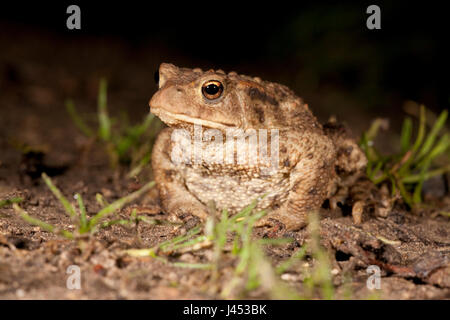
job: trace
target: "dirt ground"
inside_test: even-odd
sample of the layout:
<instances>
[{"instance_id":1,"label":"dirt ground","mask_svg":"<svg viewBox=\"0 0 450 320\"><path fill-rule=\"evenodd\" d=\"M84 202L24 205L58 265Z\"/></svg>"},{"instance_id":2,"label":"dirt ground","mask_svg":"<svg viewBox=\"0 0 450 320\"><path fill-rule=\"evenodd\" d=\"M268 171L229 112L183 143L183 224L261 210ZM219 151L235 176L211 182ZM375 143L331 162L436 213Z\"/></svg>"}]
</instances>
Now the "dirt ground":
<instances>
[{"instance_id":1,"label":"dirt ground","mask_svg":"<svg viewBox=\"0 0 450 320\"><path fill-rule=\"evenodd\" d=\"M171 53L161 48L136 51L112 40L107 44L87 40L80 45L54 38L16 32L14 37L3 33L0 38L0 160L0 199L19 197L26 199L20 205L32 215L62 228L73 229L72 221L63 213L63 208L38 177L45 170L66 196L79 192L84 197L89 215L100 209L94 196L100 191L110 201L120 198L146 182L126 178L121 170L111 170L104 149L94 147L86 152L86 146L89 142L73 125L64 108L65 99L72 96L78 108L84 112L94 112L99 78L103 74L110 80L108 93L109 109L116 110L124 109L136 120L142 119L148 111L146 104L155 90L153 72L161 61L171 60ZM134 258L123 253L124 249L149 247L179 234L182 230L166 225L153 225L139 224L138 228L123 226L114 226L100 230L87 251L81 253L76 242L66 240L25 222L8 206L0 209L0 299L214 299L220 297L210 290L209 273L202 270L177 268L151 258ZM377 264L382 270L381 289L376 291L378 297L384 299L450 299L450 220L438 214L433 209L410 212L398 204L386 218L366 217L361 225L355 226L346 210L323 209L320 223L322 242L332 256L333 281L339 299L345 296L344 275L350 275L352 298L366 298L373 294L366 286L366 267ZM307 240L306 229L290 235L296 239L295 245L272 246L267 249L268 256L276 263L286 259ZM82 290L70 290L66 288L67 268L71 265L80 265L82 277ZM44 158L26 158L13 146L24 143L44 150ZM283 281L300 290L302 278L299 268L290 268L282 277ZM188 262L202 262L211 254L206 250L192 254L184 254L178 259ZM157 194L151 192L149 196L134 203L158 204ZM448 194L437 199L441 208L450 211L450 198ZM358 134L371 120L361 114L361 120L353 130ZM263 291L255 291L245 298L268 298ZM160 213L153 217L163 220L167 217ZM437 182L438 193L442 193L444 187ZM128 210L121 210L120 216L126 217Z\"/></svg>"}]
</instances>

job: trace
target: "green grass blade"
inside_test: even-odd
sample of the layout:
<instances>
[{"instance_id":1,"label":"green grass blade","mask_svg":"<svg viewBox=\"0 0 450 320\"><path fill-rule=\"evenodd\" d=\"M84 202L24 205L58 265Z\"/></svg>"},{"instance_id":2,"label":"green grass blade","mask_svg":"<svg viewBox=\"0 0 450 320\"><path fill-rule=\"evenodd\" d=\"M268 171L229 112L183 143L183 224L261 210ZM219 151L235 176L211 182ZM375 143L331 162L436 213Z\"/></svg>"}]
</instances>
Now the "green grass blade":
<instances>
[{"instance_id":1,"label":"green grass blade","mask_svg":"<svg viewBox=\"0 0 450 320\"><path fill-rule=\"evenodd\" d=\"M404 120L402 127L401 138L401 150L402 154L407 152L409 149L411 144L412 130L412 121L409 117Z\"/></svg>"},{"instance_id":2,"label":"green grass blade","mask_svg":"<svg viewBox=\"0 0 450 320\"><path fill-rule=\"evenodd\" d=\"M416 159L415 154L416 156L417 152L422 144L425 135L426 125L426 111L424 105L420 106L419 126L418 133L415 142L413 146L409 151L411 152L411 156L410 157L406 162L402 164L398 171L398 176L401 177L407 176L407 171L409 171L411 165L414 161ZM399 188L401 192L402 192L402 188Z\"/></svg>"},{"instance_id":3,"label":"green grass blade","mask_svg":"<svg viewBox=\"0 0 450 320\"><path fill-rule=\"evenodd\" d=\"M185 234L181 235L169 240L163 242L156 246L159 248L163 251L168 251L173 249L166 249L170 246L173 246L177 244L187 240L201 231L201 226L196 226Z\"/></svg>"},{"instance_id":4,"label":"green grass blade","mask_svg":"<svg viewBox=\"0 0 450 320\"><path fill-rule=\"evenodd\" d=\"M152 123L155 118L154 114L148 113L144 120L141 124L134 127L133 126L133 130L134 134L138 136L138 137L145 133Z\"/></svg>"},{"instance_id":5,"label":"green grass blade","mask_svg":"<svg viewBox=\"0 0 450 320\"><path fill-rule=\"evenodd\" d=\"M22 217L22 219L30 224L38 226L45 231L53 233L59 234L69 239L73 239L74 237L72 233L68 231L64 230L57 230L56 227L41 220L33 217L29 215L26 211L21 208L15 203L13 205L14 210Z\"/></svg>"},{"instance_id":6,"label":"green grass blade","mask_svg":"<svg viewBox=\"0 0 450 320\"><path fill-rule=\"evenodd\" d=\"M409 207L412 207L413 205L413 200L412 200L410 195L406 189L402 181L400 181L397 177L395 180L398 188L403 199Z\"/></svg>"},{"instance_id":7,"label":"green grass blade","mask_svg":"<svg viewBox=\"0 0 450 320\"><path fill-rule=\"evenodd\" d=\"M363 133L359 144L362 149L366 155L369 162L368 168L374 163L380 161L380 156L373 146L374 141L377 136L380 129L387 129L388 125L388 121L386 119L378 118L371 122L372 123L370 127L367 131Z\"/></svg>"},{"instance_id":8,"label":"green grass blade","mask_svg":"<svg viewBox=\"0 0 450 320\"><path fill-rule=\"evenodd\" d=\"M102 194L98 193L96 195L96 200L98 204L102 207L105 207L109 205L109 204L104 198Z\"/></svg>"},{"instance_id":9,"label":"green grass blade","mask_svg":"<svg viewBox=\"0 0 450 320\"><path fill-rule=\"evenodd\" d=\"M276 269L277 274L281 274L283 273L292 266L295 262L296 261L302 260L305 256L307 252L307 245L304 245L299 249L289 258L278 266Z\"/></svg>"},{"instance_id":10,"label":"green grass blade","mask_svg":"<svg viewBox=\"0 0 450 320\"><path fill-rule=\"evenodd\" d=\"M391 175L390 174L389 179L391 183L392 188L391 192L391 196L394 197L396 194L397 190L397 186L395 180L395 178Z\"/></svg>"},{"instance_id":11,"label":"green grass blade","mask_svg":"<svg viewBox=\"0 0 450 320\"><path fill-rule=\"evenodd\" d=\"M201 235L190 240L174 245L171 248L170 246L171 251L175 251L180 249L188 247L193 246L198 243L204 242L208 240L207 236Z\"/></svg>"},{"instance_id":12,"label":"green grass blade","mask_svg":"<svg viewBox=\"0 0 450 320\"><path fill-rule=\"evenodd\" d=\"M378 161L377 163L376 161L375 167L370 170L367 175L373 181L377 175L378 171L379 172L383 165L383 161Z\"/></svg>"},{"instance_id":13,"label":"green grass blade","mask_svg":"<svg viewBox=\"0 0 450 320\"><path fill-rule=\"evenodd\" d=\"M90 231L98 224L101 219L114 212L122 208L123 206L139 197L150 189L156 184L153 180L145 185L140 189L122 198L115 201L106 207L101 210L94 216L89 220L88 224Z\"/></svg>"},{"instance_id":14,"label":"green grass blade","mask_svg":"<svg viewBox=\"0 0 450 320\"><path fill-rule=\"evenodd\" d=\"M435 158L439 156L448 150L450 146L450 134L447 133L443 135L439 141L435 146L430 152L428 156L424 160L428 158L429 159L433 160Z\"/></svg>"},{"instance_id":15,"label":"green grass blade","mask_svg":"<svg viewBox=\"0 0 450 320\"><path fill-rule=\"evenodd\" d=\"M17 197L16 198L12 198L8 199L0 200L0 208L4 207L5 206L13 204L22 202L23 200L23 198Z\"/></svg>"},{"instance_id":16,"label":"green grass blade","mask_svg":"<svg viewBox=\"0 0 450 320\"><path fill-rule=\"evenodd\" d=\"M436 144L433 148L417 165L417 167L421 168L421 167L429 162L430 162L444 153L449 149L450 145L450 134L446 133L441 138Z\"/></svg>"},{"instance_id":17,"label":"green grass blade","mask_svg":"<svg viewBox=\"0 0 450 320\"><path fill-rule=\"evenodd\" d=\"M44 181L48 187L59 201L60 201L64 208L66 212L71 218L75 218L76 217L76 213L74 208L68 200L63 196L61 192L53 183L46 173L42 173L42 177Z\"/></svg>"},{"instance_id":18,"label":"green grass blade","mask_svg":"<svg viewBox=\"0 0 450 320\"><path fill-rule=\"evenodd\" d=\"M369 143L373 141L377 136L380 129L380 128L387 127L387 123L386 119L378 118L372 122L371 126L367 132L366 133L366 138Z\"/></svg>"},{"instance_id":19,"label":"green grass blade","mask_svg":"<svg viewBox=\"0 0 450 320\"><path fill-rule=\"evenodd\" d=\"M375 162L378 161L378 157L376 152L374 148L372 147L373 141L369 140L366 132L362 134L362 136L361 140L359 144L361 148L364 152L369 162L368 166L369 165L371 165Z\"/></svg>"},{"instance_id":20,"label":"green grass blade","mask_svg":"<svg viewBox=\"0 0 450 320\"><path fill-rule=\"evenodd\" d=\"M148 165L151 159L151 152L149 152L145 154L139 162L127 175L130 178L138 176L143 169Z\"/></svg>"},{"instance_id":21,"label":"green grass blade","mask_svg":"<svg viewBox=\"0 0 450 320\"><path fill-rule=\"evenodd\" d=\"M233 223L235 223L238 219L247 217L253 210L256 206L257 204L257 200L254 200L252 203L243 209L238 213L232 217L231 217L230 221Z\"/></svg>"},{"instance_id":22,"label":"green grass blade","mask_svg":"<svg viewBox=\"0 0 450 320\"><path fill-rule=\"evenodd\" d=\"M66 109L75 125L85 136L89 137L93 137L94 135L93 131L92 131L82 118L78 113L72 100L67 100L66 103Z\"/></svg>"},{"instance_id":23,"label":"green grass blade","mask_svg":"<svg viewBox=\"0 0 450 320\"><path fill-rule=\"evenodd\" d=\"M419 152L416 158L420 158L427 154L431 149L433 145L438 134L441 130L445 124L448 115L448 111L444 110L440 115L434 124L428 136Z\"/></svg>"},{"instance_id":24,"label":"green grass blade","mask_svg":"<svg viewBox=\"0 0 450 320\"><path fill-rule=\"evenodd\" d=\"M413 153L416 153L418 149L419 149L421 145L425 135L426 123L426 117L425 108L422 104L420 107L419 127L418 134L416 138L416 140L412 148Z\"/></svg>"},{"instance_id":25,"label":"green grass blade","mask_svg":"<svg viewBox=\"0 0 450 320\"><path fill-rule=\"evenodd\" d=\"M120 159L122 159L127 156L130 151L130 149L138 147L143 136L148 130L152 124L154 119L155 119L154 115L149 113L145 118L142 123L134 126L125 127L126 129L124 133L119 135L116 144L116 151Z\"/></svg>"},{"instance_id":26,"label":"green grass blade","mask_svg":"<svg viewBox=\"0 0 450 320\"><path fill-rule=\"evenodd\" d=\"M103 77L100 81L100 84L98 96L98 108L99 130L99 135L102 140L107 141L111 141L111 120L108 114L107 105L107 82Z\"/></svg>"},{"instance_id":27,"label":"green grass blade","mask_svg":"<svg viewBox=\"0 0 450 320\"><path fill-rule=\"evenodd\" d=\"M134 223L133 221L122 219L117 219L115 220L107 221L101 224L100 224L102 228L105 228L114 225L128 225Z\"/></svg>"},{"instance_id":28,"label":"green grass blade","mask_svg":"<svg viewBox=\"0 0 450 320\"><path fill-rule=\"evenodd\" d=\"M416 186L415 187L413 194L413 201L416 205L417 204L421 202L421 194L423 183L425 180L425 175L431 162L431 161L426 162L421 169L420 177L418 182Z\"/></svg>"},{"instance_id":29,"label":"green grass blade","mask_svg":"<svg viewBox=\"0 0 450 320\"><path fill-rule=\"evenodd\" d=\"M147 224L152 225L161 224L164 223L160 220L155 219L151 219L145 216L137 216L136 219L137 221L141 221Z\"/></svg>"},{"instance_id":30,"label":"green grass blade","mask_svg":"<svg viewBox=\"0 0 450 320\"><path fill-rule=\"evenodd\" d=\"M228 218L228 212L225 208L222 212L220 221L217 223L215 227L213 236L211 237L214 242L215 246L214 251L214 255L216 262L220 258L223 249L226 243L227 239L227 233L230 226Z\"/></svg>"},{"instance_id":31,"label":"green grass blade","mask_svg":"<svg viewBox=\"0 0 450 320\"><path fill-rule=\"evenodd\" d=\"M249 217L248 222L248 223L251 229L256 222L257 221L263 217L267 214L267 212L266 210L262 210L258 212Z\"/></svg>"},{"instance_id":32,"label":"green grass blade","mask_svg":"<svg viewBox=\"0 0 450 320\"><path fill-rule=\"evenodd\" d=\"M450 165L448 165L437 169L426 172L424 176L424 180L427 180L433 177L445 174L445 173L450 172ZM415 174L417 175L412 175L402 178L402 182L407 184L418 183L421 178L421 174Z\"/></svg>"},{"instance_id":33,"label":"green grass blade","mask_svg":"<svg viewBox=\"0 0 450 320\"><path fill-rule=\"evenodd\" d=\"M87 225L87 215L86 210L82 197L78 192L75 196L76 200L77 198L78 206L80 211L80 233L84 233L82 231L86 231Z\"/></svg>"}]
</instances>

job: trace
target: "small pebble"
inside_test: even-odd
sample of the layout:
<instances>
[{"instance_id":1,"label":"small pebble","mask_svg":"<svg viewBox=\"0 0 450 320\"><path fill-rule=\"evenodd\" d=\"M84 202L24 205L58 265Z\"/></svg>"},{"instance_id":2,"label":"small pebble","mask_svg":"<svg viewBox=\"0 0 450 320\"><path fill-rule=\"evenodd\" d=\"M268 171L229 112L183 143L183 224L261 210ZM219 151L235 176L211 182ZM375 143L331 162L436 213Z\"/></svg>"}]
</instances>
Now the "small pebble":
<instances>
[{"instance_id":1,"label":"small pebble","mask_svg":"<svg viewBox=\"0 0 450 320\"><path fill-rule=\"evenodd\" d=\"M285 273L281 275L281 279L285 281L295 281L299 280L299 276L295 274Z\"/></svg>"},{"instance_id":2,"label":"small pebble","mask_svg":"<svg viewBox=\"0 0 450 320\"><path fill-rule=\"evenodd\" d=\"M25 293L23 289L20 289L16 290L16 296L19 298L23 298L25 295Z\"/></svg>"}]
</instances>

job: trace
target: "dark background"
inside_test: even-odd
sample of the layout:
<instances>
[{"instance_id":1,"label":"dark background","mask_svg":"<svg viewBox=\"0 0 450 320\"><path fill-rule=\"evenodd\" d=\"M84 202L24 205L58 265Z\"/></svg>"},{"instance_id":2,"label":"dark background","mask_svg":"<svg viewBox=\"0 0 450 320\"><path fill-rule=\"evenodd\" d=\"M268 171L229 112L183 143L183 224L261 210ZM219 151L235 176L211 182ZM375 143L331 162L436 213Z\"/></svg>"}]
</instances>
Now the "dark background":
<instances>
[{"instance_id":1,"label":"dark background","mask_svg":"<svg viewBox=\"0 0 450 320\"><path fill-rule=\"evenodd\" d=\"M319 115L325 117L331 113L340 114L359 112L372 116L383 115L394 117L401 114L402 106L407 99L419 102L436 111L449 108L448 50L444 47L448 44L449 27L444 3L423 2L417 3L395 1L359 2L327 1L307 3L207 1L203 3L164 1L159 3L136 1L94 1L22 2L2 3L0 14L0 32L10 35L6 39L14 39L14 33L31 34L36 43L42 34L54 38L54 56L59 55L59 48L71 43L73 56L66 56L66 62L80 57L76 52L77 44L89 41L107 49L111 44L119 43L132 52L142 52L138 59L133 55L133 63L145 66L149 79L153 79L153 73L160 62L170 62L187 67L220 68L228 71L235 70L241 73L260 76L264 79L283 83L291 87L310 104ZM366 9L371 3L381 6L382 30L367 30L366 25ZM65 26L67 17L66 9L69 4L78 4L81 8L81 30L67 30ZM109 58L105 49L105 60L98 63L99 71ZM148 85L148 99L157 87ZM114 61L114 69L120 68L120 61ZM0 43L1 47L11 45L5 40ZM90 53L82 57L89 60ZM120 86L120 80L116 79L116 86ZM122 61L125 69L128 61ZM96 68L95 64L86 68Z\"/></svg>"}]
</instances>

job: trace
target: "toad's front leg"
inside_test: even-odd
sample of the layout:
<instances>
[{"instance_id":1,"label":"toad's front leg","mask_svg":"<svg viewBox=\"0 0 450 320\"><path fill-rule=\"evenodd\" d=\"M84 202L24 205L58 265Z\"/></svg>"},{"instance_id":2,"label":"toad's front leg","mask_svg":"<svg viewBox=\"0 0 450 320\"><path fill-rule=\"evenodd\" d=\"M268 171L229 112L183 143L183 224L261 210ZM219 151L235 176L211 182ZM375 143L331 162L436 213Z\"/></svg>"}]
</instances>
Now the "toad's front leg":
<instances>
[{"instance_id":1,"label":"toad's front leg","mask_svg":"<svg viewBox=\"0 0 450 320\"><path fill-rule=\"evenodd\" d=\"M293 231L304 227L307 223L308 214L320 208L323 202L330 193L335 181L336 177L334 166L335 157L334 146L331 140L325 136L321 135L315 135L310 137L310 143L304 144L303 148L292 150L295 158L296 152L299 160L292 169L289 178L290 189L286 200L280 207L271 212L257 223L257 226L271 225L274 219L284 224L287 230Z\"/></svg>"},{"instance_id":2,"label":"toad's front leg","mask_svg":"<svg viewBox=\"0 0 450 320\"><path fill-rule=\"evenodd\" d=\"M170 155L172 142L171 140L172 128L165 128L159 135L153 147L152 164L154 174L156 183L160 196L163 210L174 218L182 219L190 215L196 216L205 221L208 216L208 209L188 191L184 183L183 178L172 161Z\"/></svg>"}]
</instances>

